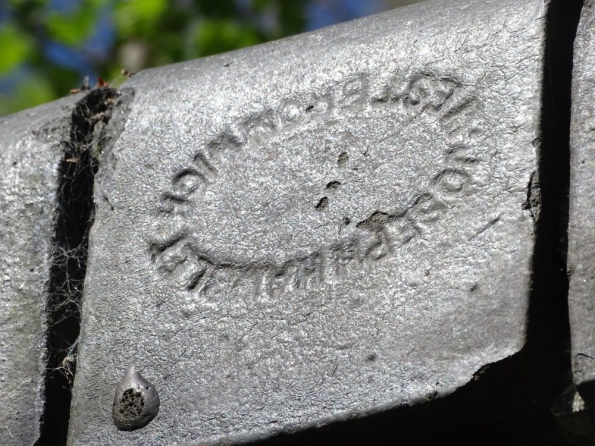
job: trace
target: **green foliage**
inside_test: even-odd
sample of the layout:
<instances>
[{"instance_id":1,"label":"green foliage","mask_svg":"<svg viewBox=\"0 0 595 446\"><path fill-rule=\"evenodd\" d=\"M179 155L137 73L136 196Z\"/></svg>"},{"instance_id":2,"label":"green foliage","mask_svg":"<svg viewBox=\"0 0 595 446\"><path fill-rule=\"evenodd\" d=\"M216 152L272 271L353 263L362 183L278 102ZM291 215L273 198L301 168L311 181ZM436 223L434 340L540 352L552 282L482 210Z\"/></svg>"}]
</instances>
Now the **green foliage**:
<instances>
[{"instance_id":1,"label":"green foliage","mask_svg":"<svg viewBox=\"0 0 595 446\"><path fill-rule=\"evenodd\" d=\"M248 26L244 26L236 21L228 19L222 19L220 20L205 20L195 26L193 44L189 47L195 51L191 53L191 57L197 57L201 55L210 55L232 50L260 43L264 40L255 28Z\"/></svg>"},{"instance_id":2,"label":"green foliage","mask_svg":"<svg viewBox=\"0 0 595 446\"><path fill-rule=\"evenodd\" d=\"M3 57L0 57L0 76L7 74L22 64L30 56L32 49L31 39L14 25L9 24L0 28L0 53Z\"/></svg>"},{"instance_id":3,"label":"green foliage","mask_svg":"<svg viewBox=\"0 0 595 446\"><path fill-rule=\"evenodd\" d=\"M94 30L96 9L89 3L84 3L70 13L66 14L55 11L49 11L46 16L45 21L45 25L49 35L53 40L66 45L74 47L79 47L84 43Z\"/></svg>"},{"instance_id":4,"label":"green foliage","mask_svg":"<svg viewBox=\"0 0 595 446\"><path fill-rule=\"evenodd\" d=\"M4 0L0 0L0 17L4 17L0 25L0 114L7 114L67 95L71 89L79 88L83 76L98 76L112 82L124 68L133 71L232 50L298 33L304 29L306 0L72 0L72 8L66 11L56 10L54 0ZM79 56L87 66L59 65L48 49L50 43ZM110 24L116 35L105 33L106 41L100 43L104 51L97 51L97 41L93 38Z\"/></svg>"},{"instance_id":5,"label":"green foliage","mask_svg":"<svg viewBox=\"0 0 595 446\"><path fill-rule=\"evenodd\" d=\"M0 92L0 111L5 111L10 112L32 107L55 99L52 93L52 87L47 80L38 76L30 75L23 78L10 93L6 93Z\"/></svg>"},{"instance_id":6,"label":"green foliage","mask_svg":"<svg viewBox=\"0 0 595 446\"><path fill-rule=\"evenodd\" d=\"M115 9L115 18L116 28L120 38L124 39L132 37L150 37L153 32L158 28L160 16L165 13L168 6L166 0L131 0L117 2Z\"/></svg>"}]
</instances>

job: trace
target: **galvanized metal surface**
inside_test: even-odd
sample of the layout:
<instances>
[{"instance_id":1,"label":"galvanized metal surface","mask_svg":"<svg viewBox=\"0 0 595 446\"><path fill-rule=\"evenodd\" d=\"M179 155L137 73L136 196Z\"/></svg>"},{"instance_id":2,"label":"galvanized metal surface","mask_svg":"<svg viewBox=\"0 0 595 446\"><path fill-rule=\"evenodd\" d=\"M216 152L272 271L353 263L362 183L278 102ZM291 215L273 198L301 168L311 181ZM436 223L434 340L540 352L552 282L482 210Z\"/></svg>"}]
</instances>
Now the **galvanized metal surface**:
<instances>
[{"instance_id":1,"label":"galvanized metal surface","mask_svg":"<svg viewBox=\"0 0 595 446\"><path fill-rule=\"evenodd\" d=\"M62 157L61 142L68 139L69 119L74 99L69 98L0 119L0 246L0 357L0 445L32 445L38 439L40 420L43 410L43 384L45 373L45 313L51 264L52 242L57 205L58 171Z\"/></svg>"},{"instance_id":2,"label":"galvanized metal surface","mask_svg":"<svg viewBox=\"0 0 595 446\"><path fill-rule=\"evenodd\" d=\"M128 116L110 122L123 128L122 135L102 154L102 166L95 186L97 213L91 235L81 337L70 424L69 444L203 444L246 441L425 400L428 395L445 395L467 383L480 368L518 352L524 346L534 223L539 208L526 205L537 158L545 6L541 0L454 1L417 5L305 35L210 58L142 72L124 86L135 93ZM143 429L124 433L114 426L111 415L115 388L126 370L134 364L158 390L161 404L158 416Z\"/></svg>"},{"instance_id":3,"label":"galvanized metal surface","mask_svg":"<svg viewBox=\"0 0 595 446\"><path fill-rule=\"evenodd\" d=\"M595 215L594 211L595 199L595 159L593 155L595 147L595 105L593 101L595 93L595 14L593 2L589 0L584 6L575 44L575 52L573 76L571 136L570 144L571 148L570 218L569 231L568 268L570 280L569 307L572 334L572 357L574 380L582 397L586 400L588 405L595 405Z\"/></svg>"}]
</instances>

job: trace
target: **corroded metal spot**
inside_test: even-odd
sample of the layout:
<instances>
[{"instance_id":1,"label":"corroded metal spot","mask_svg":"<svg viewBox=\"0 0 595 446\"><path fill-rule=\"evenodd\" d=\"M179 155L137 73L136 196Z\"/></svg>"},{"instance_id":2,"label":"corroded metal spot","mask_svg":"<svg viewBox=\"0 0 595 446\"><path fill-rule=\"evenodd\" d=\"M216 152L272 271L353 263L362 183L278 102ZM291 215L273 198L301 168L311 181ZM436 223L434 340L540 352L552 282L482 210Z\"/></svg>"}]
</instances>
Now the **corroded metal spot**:
<instances>
[{"instance_id":1,"label":"corroded metal spot","mask_svg":"<svg viewBox=\"0 0 595 446\"><path fill-rule=\"evenodd\" d=\"M130 366L124 377L116 389L113 406L112 415L114 423L119 430L130 431L145 427L157 414L159 410L160 401L155 387L140 375L136 370L134 366Z\"/></svg>"}]
</instances>

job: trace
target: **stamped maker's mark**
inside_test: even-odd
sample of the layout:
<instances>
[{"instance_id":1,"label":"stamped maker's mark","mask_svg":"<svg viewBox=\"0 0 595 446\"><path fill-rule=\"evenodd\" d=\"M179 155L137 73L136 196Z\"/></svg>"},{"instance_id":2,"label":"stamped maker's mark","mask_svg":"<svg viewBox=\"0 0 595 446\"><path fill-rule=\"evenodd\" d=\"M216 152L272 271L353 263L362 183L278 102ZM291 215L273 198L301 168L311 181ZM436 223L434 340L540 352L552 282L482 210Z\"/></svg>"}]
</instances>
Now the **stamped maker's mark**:
<instances>
[{"instance_id":1,"label":"stamped maker's mark","mask_svg":"<svg viewBox=\"0 0 595 446\"><path fill-rule=\"evenodd\" d=\"M322 90L294 96L284 100L276 108L265 108L244 118L240 123L229 127L217 135L196 154L191 166L180 171L173 176L171 189L162 194L160 212L169 213L175 210L183 210L183 205L194 197L202 195L210 184L215 181L224 152L236 151L253 141L257 142L273 132L297 126L309 120L322 120L334 111L348 110L367 105L377 108L402 105L412 119L423 113L442 113L442 119L446 120L467 108L476 99L468 97L456 106L444 111L445 106L456 90L461 88L460 82L451 77L438 77L427 74L417 74L407 78L395 73L388 81L373 85L368 74L359 74L335 85L329 86ZM346 153L340 153L337 164L341 167L347 164L350 156ZM320 209L324 210L324 200L321 196Z\"/></svg>"},{"instance_id":2,"label":"stamped maker's mark","mask_svg":"<svg viewBox=\"0 0 595 446\"><path fill-rule=\"evenodd\" d=\"M155 238L150 242L149 255L159 271L180 289L205 295L219 283L229 286L250 285L255 295L274 298L296 290L307 290L312 284L321 285L342 275L353 265L363 265L380 261L395 254L398 249L423 234L424 228L440 220L449 209L449 200L466 192L472 183L474 167L480 160L472 154L471 145L481 132L477 129L468 129L466 116L477 114L478 101L475 97L462 94L453 101L455 91L462 88L461 83L450 77L441 78L426 74L419 74L403 80L396 76L385 84L372 86L367 75L352 78L327 90L285 100L279 107L266 109L245 118L240 124L222 131L196 154L189 165L172 176L169 189L163 193L158 208L158 214L164 217L171 215L181 216L187 224L163 240ZM355 225L356 229L354 233L318 250L280 263L269 261L240 262L231 258L219 257L204 251L191 238L191 223L185 219L189 204L197 202L221 170L222 153L229 150L238 151L251 141L257 141L271 132L297 124L307 119L321 119L333 109L367 105L374 107L384 107L400 103L412 119L423 113L433 113L448 135L445 163L429 181L429 187L424 192L412 197L405 208L391 214L380 209L372 210L365 220L353 223L349 217L343 217L342 225ZM333 180L324 185L324 195L312 206L316 212L325 212L328 208L333 192L344 186L340 180ZM336 161L338 168L345 168L349 162L349 153L343 151L337 155Z\"/></svg>"}]
</instances>

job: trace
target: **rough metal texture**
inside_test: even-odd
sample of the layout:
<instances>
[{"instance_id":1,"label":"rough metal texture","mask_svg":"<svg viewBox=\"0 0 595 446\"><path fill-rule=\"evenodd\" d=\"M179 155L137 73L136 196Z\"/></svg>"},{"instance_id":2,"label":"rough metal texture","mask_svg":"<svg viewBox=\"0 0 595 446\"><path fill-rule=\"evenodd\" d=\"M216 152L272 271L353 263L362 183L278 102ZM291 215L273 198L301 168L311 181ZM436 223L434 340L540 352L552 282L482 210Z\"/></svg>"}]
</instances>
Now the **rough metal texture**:
<instances>
[{"instance_id":1,"label":"rough metal texture","mask_svg":"<svg viewBox=\"0 0 595 446\"><path fill-rule=\"evenodd\" d=\"M44 350L45 346L45 307L50 270L52 243L57 203L58 171L62 156L60 142L68 139L69 118L75 99L69 98L0 119L0 228L0 365L0 386L2 397L0 408L0 445L31 445L38 439L39 423L43 408L42 390L45 372Z\"/></svg>"},{"instance_id":2,"label":"rough metal texture","mask_svg":"<svg viewBox=\"0 0 595 446\"><path fill-rule=\"evenodd\" d=\"M80 346L70 428L70 444L206 444L219 441L244 441L364 414L449 393L470 381L479 368L518 352L524 345L535 215L538 210L525 204L537 157L545 4L540 0L464 1L422 4L262 46L140 73L126 85L136 91L122 135L104 156L96 186L97 215L91 235ZM111 419L112 397L122 374L134 363L159 390L160 414L145 428L132 432L118 432Z\"/></svg>"},{"instance_id":3,"label":"rough metal texture","mask_svg":"<svg viewBox=\"0 0 595 446\"><path fill-rule=\"evenodd\" d=\"M570 278L569 305L571 326L572 348L572 359L575 383L588 406L595 406L595 213L595 158L593 154L595 147L595 74L595 14L593 1L587 1L584 7L575 43L575 57L573 75L571 135L570 145L571 149L570 217L569 230L568 267Z\"/></svg>"},{"instance_id":4,"label":"rough metal texture","mask_svg":"<svg viewBox=\"0 0 595 446\"><path fill-rule=\"evenodd\" d=\"M139 429L147 425L158 414L160 401L155 387L145 379L137 372L135 367L131 366L127 371L124 377L116 389L114 397L112 416L114 423L118 429L129 431Z\"/></svg>"}]
</instances>

